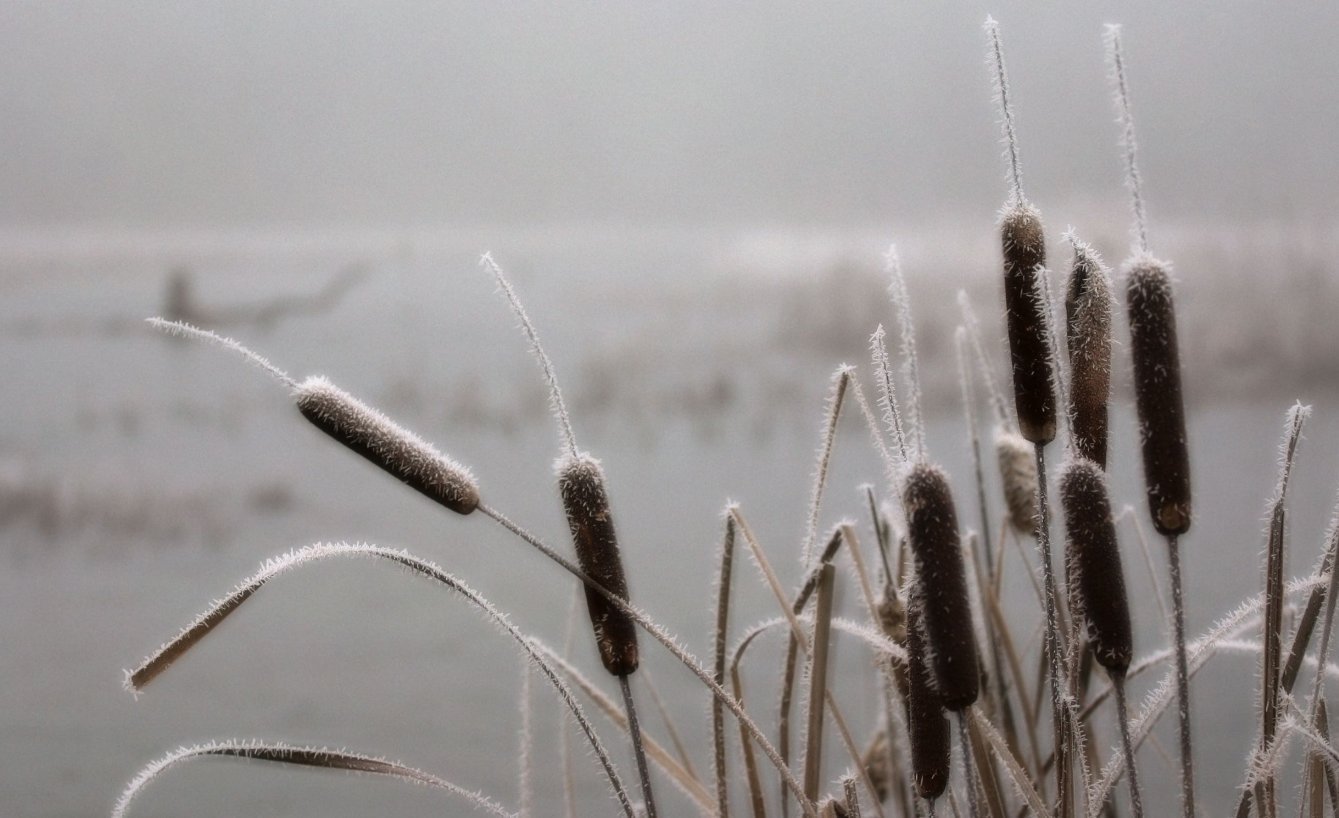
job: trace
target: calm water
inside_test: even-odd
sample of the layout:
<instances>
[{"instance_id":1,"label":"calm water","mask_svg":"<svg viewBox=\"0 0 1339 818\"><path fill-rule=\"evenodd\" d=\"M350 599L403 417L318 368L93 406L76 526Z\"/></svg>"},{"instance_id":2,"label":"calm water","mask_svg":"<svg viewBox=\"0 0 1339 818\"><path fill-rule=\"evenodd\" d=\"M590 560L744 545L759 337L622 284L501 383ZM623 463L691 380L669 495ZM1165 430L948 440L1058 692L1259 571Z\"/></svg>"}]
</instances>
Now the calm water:
<instances>
[{"instance_id":1,"label":"calm water","mask_svg":"<svg viewBox=\"0 0 1339 818\"><path fill-rule=\"evenodd\" d=\"M178 745L222 736L323 744L388 755L515 804L521 665L509 642L456 598L385 566L356 562L319 564L277 580L137 701L120 688L121 673L272 554L319 540L356 540L407 548L457 573L544 640L561 645L573 590L565 576L483 518L448 515L323 438L296 414L277 385L220 351L169 342L134 323L160 309L162 267L145 260L15 272L2 285L4 428L0 430L0 476L5 493L0 557L0 815L73 816L104 814L139 766ZM511 268L569 389L580 444L604 458L635 595L644 607L706 657L715 554L725 499L738 500L787 581L795 581L826 378L837 357L796 353L777 332L777 302L692 272L695 260L663 249L654 268L618 256L518 255ZM373 274L327 314L232 330L295 375L321 372L387 411L475 469L487 501L561 546L565 532L548 465L557 450L535 371L504 307L468 253L447 259L404 256L376 262ZM1256 399L1196 404L1191 420L1199 518L1184 546L1192 633L1257 588L1264 513L1284 411L1294 394L1259 394ZM441 794L398 784L228 762L198 762L163 778L138 801L136 815L278 815L455 814L455 802ZM1215 660L1194 684L1205 814L1227 812L1252 734L1255 659L1232 655ZM1290 572L1301 575L1313 563L1334 487L1339 398L1316 394L1317 410L1294 482ZM200 298L232 303L310 291L339 266L329 259L281 259L266 269L215 257L202 271ZM849 516L866 523L858 485L881 478L866 433L851 417L841 430L823 526ZM706 699L661 650L646 645L647 665L690 747L705 747ZM977 524L959 409L931 407L929 446L954 476L963 519ZM556 699L537 682L535 764L541 814L557 813ZM864 649L839 643L837 686L862 737L876 713ZM1127 582L1136 594L1140 653L1162 642L1159 614L1142 561L1127 536ZM1115 415L1114 475L1117 496L1143 512L1128 410ZM751 567L740 563L736 628L774 613ZM1039 616L1014 551L1007 598L1024 641ZM1141 756L1156 815L1174 802L1168 765L1149 747ZM577 775L586 811L612 812L597 772L578 745ZM751 690L765 703L775 661L761 660ZM577 630L575 656L583 667L598 668L585 632ZM688 814L688 804L661 781L666 814ZM629 781L633 766L606 723L599 721ZM951 328L924 326L926 354ZM839 602L855 617L859 596L848 590ZM854 328L854 361L868 329ZM664 734L647 701L649 729Z\"/></svg>"}]
</instances>

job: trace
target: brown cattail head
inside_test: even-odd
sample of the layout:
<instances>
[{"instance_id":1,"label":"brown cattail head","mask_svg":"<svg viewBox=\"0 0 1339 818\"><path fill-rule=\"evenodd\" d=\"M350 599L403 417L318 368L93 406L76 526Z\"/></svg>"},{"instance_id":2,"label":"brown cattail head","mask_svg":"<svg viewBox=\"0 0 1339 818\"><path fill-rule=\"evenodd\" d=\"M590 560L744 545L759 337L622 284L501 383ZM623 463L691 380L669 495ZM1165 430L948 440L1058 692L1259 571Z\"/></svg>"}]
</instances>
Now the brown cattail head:
<instances>
[{"instance_id":1,"label":"brown cattail head","mask_svg":"<svg viewBox=\"0 0 1339 818\"><path fill-rule=\"evenodd\" d=\"M1020 436L998 426L995 432L995 445L1002 486L1010 523L1020 535L1030 536L1036 533L1036 523L1038 478L1034 446Z\"/></svg>"},{"instance_id":2,"label":"brown cattail head","mask_svg":"<svg viewBox=\"0 0 1339 818\"><path fill-rule=\"evenodd\" d=\"M1054 439L1056 431L1056 411L1046 313L1036 270L1045 265L1045 243L1039 211L1025 203L1016 203L1006 208L1001 217L1005 302L1017 417L1022 436L1030 442L1045 444Z\"/></svg>"},{"instance_id":3,"label":"brown cattail head","mask_svg":"<svg viewBox=\"0 0 1339 818\"><path fill-rule=\"evenodd\" d=\"M1076 241L1074 245L1074 257L1067 283L1065 307L1067 349L1070 365L1069 411L1074 445L1080 455L1105 469L1107 464L1108 408L1110 389L1111 319L1114 300L1110 272L1101 259L1089 246Z\"/></svg>"},{"instance_id":4,"label":"brown cattail head","mask_svg":"<svg viewBox=\"0 0 1339 818\"><path fill-rule=\"evenodd\" d=\"M1133 259L1127 266L1127 306L1130 331L1135 393L1147 494L1153 523L1158 532L1168 536L1185 533L1191 525L1191 488L1172 286L1167 264L1146 255Z\"/></svg>"},{"instance_id":5,"label":"brown cattail head","mask_svg":"<svg viewBox=\"0 0 1339 818\"><path fill-rule=\"evenodd\" d=\"M1073 567L1074 597L1079 608L1073 615L1085 618L1089 644L1095 659L1114 675L1123 675L1129 666L1133 651L1130 613L1104 471L1090 460L1078 458L1067 463L1062 470L1059 486L1066 528L1066 563Z\"/></svg>"},{"instance_id":6,"label":"brown cattail head","mask_svg":"<svg viewBox=\"0 0 1339 818\"><path fill-rule=\"evenodd\" d=\"M946 475L937 467L921 462L911 468L905 480L903 496L908 528L908 540L916 565L914 596L920 597L923 631L932 661L934 682L944 707L951 710L961 710L976 701L979 690L978 662L969 597L954 505Z\"/></svg>"},{"instance_id":7,"label":"brown cattail head","mask_svg":"<svg viewBox=\"0 0 1339 818\"><path fill-rule=\"evenodd\" d=\"M472 474L464 467L442 454L433 446L321 377L311 377L296 385L294 395L299 412L319 429L429 498L460 514L470 514L479 504L478 486Z\"/></svg>"},{"instance_id":8,"label":"brown cattail head","mask_svg":"<svg viewBox=\"0 0 1339 818\"><path fill-rule=\"evenodd\" d=\"M920 600L913 594L908 605L907 651L908 655L908 690L905 698L907 709L913 783L918 796L927 799L937 798L945 791L950 775L950 728L938 693L933 683L933 676L922 630L924 624L920 609Z\"/></svg>"},{"instance_id":9,"label":"brown cattail head","mask_svg":"<svg viewBox=\"0 0 1339 818\"><path fill-rule=\"evenodd\" d=\"M628 587L622 564L603 473L598 460L585 453L561 458L555 465L561 497L581 569L586 575L623 600L628 600ZM635 622L599 593L587 587L586 594L588 609L602 663L611 674L624 677L634 672L640 664Z\"/></svg>"}]
</instances>

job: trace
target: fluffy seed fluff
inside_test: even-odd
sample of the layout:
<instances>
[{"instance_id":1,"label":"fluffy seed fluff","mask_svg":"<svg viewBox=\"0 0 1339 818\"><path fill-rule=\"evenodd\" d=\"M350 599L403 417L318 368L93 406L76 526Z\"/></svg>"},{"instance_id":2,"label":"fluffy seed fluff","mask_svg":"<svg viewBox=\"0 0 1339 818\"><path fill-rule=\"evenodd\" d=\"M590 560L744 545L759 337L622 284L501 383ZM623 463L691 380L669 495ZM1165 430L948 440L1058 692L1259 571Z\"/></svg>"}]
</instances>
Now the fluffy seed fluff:
<instances>
[{"instance_id":1,"label":"fluffy seed fluff","mask_svg":"<svg viewBox=\"0 0 1339 818\"><path fill-rule=\"evenodd\" d=\"M1030 442L1045 444L1055 438L1057 421L1047 320L1035 271L1045 265L1045 243L1040 213L1031 205L1021 203L1008 206L1001 215L1000 230L1003 254L1003 271L1005 304L1017 419L1022 436Z\"/></svg>"},{"instance_id":2,"label":"fluffy seed fluff","mask_svg":"<svg viewBox=\"0 0 1339 818\"><path fill-rule=\"evenodd\" d=\"M1067 463L1062 470L1059 486L1066 528L1067 563L1074 568L1075 594L1079 609L1074 615L1083 617L1086 623L1088 640L1095 659L1114 675L1124 675L1129 666L1133 651L1131 620L1114 524L1104 472L1098 465L1089 460L1078 458Z\"/></svg>"},{"instance_id":3,"label":"fluffy seed fluff","mask_svg":"<svg viewBox=\"0 0 1339 818\"><path fill-rule=\"evenodd\" d=\"M995 429L995 448L1004 496L1010 523L1019 534L1027 536L1035 533L1035 525L1037 505L1038 477L1033 446L1020 436L1001 427Z\"/></svg>"},{"instance_id":4,"label":"fluffy seed fluff","mask_svg":"<svg viewBox=\"0 0 1339 818\"><path fill-rule=\"evenodd\" d=\"M1127 263L1126 276L1127 306L1136 401L1147 495L1154 527L1164 536L1184 534L1191 525L1191 488L1172 285L1167 264L1148 256L1139 256Z\"/></svg>"},{"instance_id":5,"label":"fluffy seed fluff","mask_svg":"<svg viewBox=\"0 0 1339 818\"><path fill-rule=\"evenodd\" d=\"M906 476L903 493L908 526L908 542L916 564L914 594L920 598L924 635L932 660L934 683L946 709L958 711L975 702L979 691L978 660L969 598L955 509L946 475L939 467L922 463L912 467Z\"/></svg>"},{"instance_id":6,"label":"fluffy seed fluff","mask_svg":"<svg viewBox=\"0 0 1339 818\"><path fill-rule=\"evenodd\" d=\"M421 493L451 510L461 514L469 514L479 505L478 485L469 470L442 454L433 446L334 385L323 377L312 377L295 386L294 395L299 411L318 428Z\"/></svg>"},{"instance_id":7,"label":"fluffy seed fluff","mask_svg":"<svg viewBox=\"0 0 1339 818\"><path fill-rule=\"evenodd\" d=\"M628 600L628 587L621 559L603 472L598 460L585 453L579 453L576 457L564 456L555 465L561 497L580 566L586 575L623 600ZM597 592L586 588L588 610L602 663L611 674L624 677L634 672L640 664L635 622Z\"/></svg>"}]
</instances>

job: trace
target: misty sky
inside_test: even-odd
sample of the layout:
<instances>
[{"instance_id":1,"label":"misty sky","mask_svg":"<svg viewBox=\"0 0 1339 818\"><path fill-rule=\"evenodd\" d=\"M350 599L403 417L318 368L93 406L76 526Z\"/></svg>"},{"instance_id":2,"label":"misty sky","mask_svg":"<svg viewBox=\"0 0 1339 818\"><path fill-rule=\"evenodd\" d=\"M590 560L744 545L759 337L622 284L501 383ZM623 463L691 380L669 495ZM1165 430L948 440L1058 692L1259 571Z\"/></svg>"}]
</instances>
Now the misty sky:
<instances>
[{"instance_id":1,"label":"misty sky","mask_svg":"<svg viewBox=\"0 0 1339 818\"><path fill-rule=\"evenodd\" d=\"M1100 39L1102 22L1123 21L1152 218L1336 220L1339 164L1333 156L1339 125L1339 3L1076 3L784 2L322 2L5 2L0 9L0 226L208 227L212 226L485 223L867 224L890 220L976 218L999 205L1005 190L980 25L988 11L1001 19L1016 100L1026 184L1042 206L1103 204L1123 195Z\"/></svg>"}]
</instances>

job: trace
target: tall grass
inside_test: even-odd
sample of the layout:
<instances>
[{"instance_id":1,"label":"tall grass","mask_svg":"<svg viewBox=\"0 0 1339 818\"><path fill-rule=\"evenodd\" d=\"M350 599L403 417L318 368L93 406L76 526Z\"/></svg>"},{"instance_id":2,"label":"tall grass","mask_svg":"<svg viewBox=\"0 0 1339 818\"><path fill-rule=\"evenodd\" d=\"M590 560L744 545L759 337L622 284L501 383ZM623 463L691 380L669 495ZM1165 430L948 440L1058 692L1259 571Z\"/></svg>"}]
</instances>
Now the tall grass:
<instances>
[{"instance_id":1,"label":"tall grass","mask_svg":"<svg viewBox=\"0 0 1339 818\"><path fill-rule=\"evenodd\" d=\"M620 686L621 703L561 650L540 642L452 572L405 552L364 544L316 544L270 560L127 673L126 686L138 693L196 651L223 621L284 573L335 556L392 564L471 604L523 654L519 815L576 814L572 757L562 736L563 793L536 792L533 765L547 759L533 726L531 676L546 683L575 723L609 795L608 811L626 815L891 816L1144 815L1142 786L1181 786L1184 815L1196 813L1189 679L1219 652L1244 650L1261 654L1260 696L1251 721L1261 728L1242 779L1211 784L1239 789L1239 815L1273 816L1296 809L1307 815L1332 814L1339 802L1339 755L1330 742L1323 684L1334 621L1339 523L1333 524L1311 574L1289 582L1284 575L1288 488L1306 409L1290 409L1279 483L1271 497L1264 588L1196 639L1187 638L1178 547L1191 525L1190 465L1170 268L1149 254L1146 206L1137 169L1126 62L1117 28L1105 33L1120 120L1120 145L1134 216L1134 250L1121 271L1149 517L1168 543L1173 605L1167 646L1135 644L1121 541L1106 469L1116 285L1097 253L1067 233L1073 252L1059 322L1045 264L1048 249L1039 211L1024 198L1017 125L999 25L987 23L987 48L1006 148L1007 194L998 225L1007 345L989 343L963 296L956 348L976 510L959 518L952 477L928 457L912 307L895 250L886 259L896 353L882 326L851 328L871 341L869 368L836 367L823 402L814 480L794 544L804 579L787 589L740 504L726 503L720 549L703 582L715 582L708 666L631 600L631 585L656 580L624 571L610 496L638 489L610 482L598 460L580 448L555 369L517 292L490 254L482 259L517 317L545 382L558 434L555 501L566 517L574 560L496 508L472 472L431 443L319 376L299 381L235 340L176 322L152 319L155 328L221 346L263 369L287 391L302 415L339 444L458 516L478 513L557 566L549 582L573 582L584 597L601 665ZM513 815L503 798L373 754L229 739L175 751L143 767L113 808L118 818L148 797L147 786L184 761L222 757L371 774L430 786L476 812ZM680 665L699 683L710 742L694 748L656 693L644 668ZM854 493L828 490L833 461L848 456L838 431L856 410L882 467L881 482ZM1180 764L1173 771L1140 752L1175 699L1179 716ZM1030 612L1004 610L1005 575L1032 580L1045 625L1035 653ZM835 675L832 651L843 640L870 654L868 685ZM775 605L762 612L740 609L741 547ZM1002 492L987 484L977 401L987 403ZM1049 499L1054 487L1064 524L1064 588L1054 573ZM639 718L630 680L635 674L658 705L664 735ZM628 787L609 747L627 740L641 787ZM1290 741L1304 746L1296 793L1283 786ZM820 537L820 526L834 502L850 515ZM1109 747L1099 738L1099 715L1115 724L1120 742ZM1045 449L1062 449L1057 486L1051 487ZM1314 674L1308 702L1292 691L1307 668ZM853 618L841 603L845 585L864 605ZM1292 601L1305 602L1288 639L1285 613ZM1148 691L1132 709L1125 688L1135 679ZM593 705L614 727L601 729L585 712ZM1002 388L995 372L1006 359L1011 382ZM871 703L851 691L878 691ZM1124 781L1128 803L1113 794ZM974 515L979 532L961 525Z\"/></svg>"}]
</instances>

